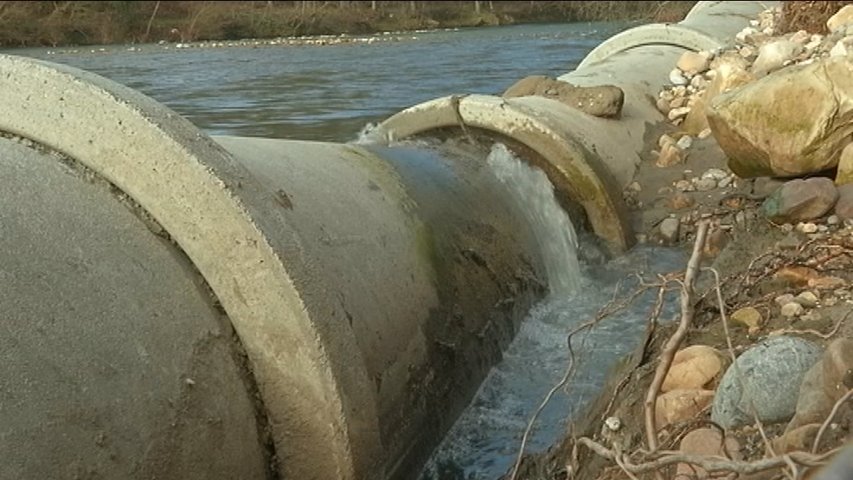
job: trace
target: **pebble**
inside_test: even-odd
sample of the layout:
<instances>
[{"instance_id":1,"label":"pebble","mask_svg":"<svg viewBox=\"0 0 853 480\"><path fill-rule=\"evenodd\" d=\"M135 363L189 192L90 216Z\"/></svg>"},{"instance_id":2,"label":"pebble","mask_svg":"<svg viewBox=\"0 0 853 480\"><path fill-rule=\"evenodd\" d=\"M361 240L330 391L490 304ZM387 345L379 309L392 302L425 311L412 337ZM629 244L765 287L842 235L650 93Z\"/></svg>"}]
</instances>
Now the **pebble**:
<instances>
[{"instance_id":1,"label":"pebble","mask_svg":"<svg viewBox=\"0 0 853 480\"><path fill-rule=\"evenodd\" d=\"M708 178L719 181L725 178L729 177L729 173L723 170L715 168L711 168L706 171L702 174L702 178Z\"/></svg>"},{"instance_id":2,"label":"pebble","mask_svg":"<svg viewBox=\"0 0 853 480\"><path fill-rule=\"evenodd\" d=\"M720 180L718 184L719 189L720 188L725 188L732 184L734 178L730 177L726 177L726 178Z\"/></svg>"},{"instance_id":3,"label":"pebble","mask_svg":"<svg viewBox=\"0 0 853 480\"><path fill-rule=\"evenodd\" d=\"M839 221L839 217L836 215L830 215L826 220L827 225L836 225L840 223Z\"/></svg>"},{"instance_id":4,"label":"pebble","mask_svg":"<svg viewBox=\"0 0 853 480\"><path fill-rule=\"evenodd\" d=\"M674 243L678 239L678 235L680 226L679 220L675 218L667 218L662 221L659 228L662 237L666 242L670 243Z\"/></svg>"},{"instance_id":5,"label":"pebble","mask_svg":"<svg viewBox=\"0 0 853 480\"><path fill-rule=\"evenodd\" d=\"M691 110L691 107L681 107L679 108L674 108L670 110L667 116L669 120L674 120L685 117Z\"/></svg>"},{"instance_id":6,"label":"pebble","mask_svg":"<svg viewBox=\"0 0 853 480\"><path fill-rule=\"evenodd\" d=\"M793 231L795 226L789 223L785 223L781 225L780 224L780 229L784 232L789 233Z\"/></svg>"},{"instance_id":7,"label":"pebble","mask_svg":"<svg viewBox=\"0 0 853 480\"><path fill-rule=\"evenodd\" d=\"M695 190L691 182L687 180L679 180L674 185L677 191L682 192L687 192Z\"/></svg>"},{"instance_id":8,"label":"pebble","mask_svg":"<svg viewBox=\"0 0 853 480\"><path fill-rule=\"evenodd\" d=\"M685 150L690 148L692 144L693 140L691 136L687 135L685 135L680 138L676 143L676 144L680 149Z\"/></svg>"},{"instance_id":9,"label":"pebble","mask_svg":"<svg viewBox=\"0 0 853 480\"><path fill-rule=\"evenodd\" d=\"M662 148L666 145L669 144L675 144L676 142L672 137L666 134L662 134L660 138L659 137L658 146Z\"/></svg>"},{"instance_id":10,"label":"pebble","mask_svg":"<svg viewBox=\"0 0 853 480\"><path fill-rule=\"evenodd\" d=\"M795 301L795 296L791 294L784 294L778 296L774 299L774 303L781 307L787 304L791 303Z\"/></svg>"},{"instance_id":11,"label":"pebble","mask_svg":"<svg viewBox=\"0 0 853 480\"><path fill-rule=\"evenodd\" d=\"M792 302L784 305L781 309L781 316L788 318L798 317L804 313L804 309L802 305L796 302Z\"/></svg>"},{"instance_id":12,"label":"pebble","mask_svg":"<svg viewBox=\"0 0 853 480\"><path fill-rule=\"evenodd\" d=\"M816 307L819 300L818 296L814 293L810 291L804 291L795 297L794 301L799 304L807 308L812 308Z\"/></svg>"},{"instance_id":13,"label":"pebble","mask_svg":"<svg viewBox=\"0 0 853 480\"><path fill-rule=\"evenodd\" d=\"M681 86L686 86L689 82L679 69L675 68L670 72L669 77L670 82L674 85Z\"/></svg>"},{"instance_id":14,"label":"pebble","mask_svg":"<svg viewBox=\"0 0 853 480\"><path fill-rule=\"evenodd\" d=\"M636 192L640 192L642 189L641 185L636 181L635 181L628 185L627 189L630 191Z\"/></svg>"},{"instance_id":15,"label":"pebble","mask_svg":"<svg viewBox=\"0 0 853 480\"><path fill-rule=\"evenodd\" d=\"M711 137L712 132L710 128L705 128L698 134L698 138L700 139L704 139L709 137L710 135Z\"/></svg>"},{"instance_id":16,"label":"pebble","mask_svg":"<svg viewBox=\"0 0 853 480\"><path fill-rule=\"evenodd\" d=\"M711 178L700 178L696 183L696 189L701 192L709 191L715 189L717 186L717 181Z\"/></svg>"},{"instance_id":17,"label":"pebble","mask_svg":"<svg viewBox=\"0 0 853 480\"><path fill-rule=\"evenodd\" d=\"M798 223L796 227L797 230L803 233L809 234L814 233L818 231L817 225L808 221L807 223Z\"/></svg>"}]
</instances>

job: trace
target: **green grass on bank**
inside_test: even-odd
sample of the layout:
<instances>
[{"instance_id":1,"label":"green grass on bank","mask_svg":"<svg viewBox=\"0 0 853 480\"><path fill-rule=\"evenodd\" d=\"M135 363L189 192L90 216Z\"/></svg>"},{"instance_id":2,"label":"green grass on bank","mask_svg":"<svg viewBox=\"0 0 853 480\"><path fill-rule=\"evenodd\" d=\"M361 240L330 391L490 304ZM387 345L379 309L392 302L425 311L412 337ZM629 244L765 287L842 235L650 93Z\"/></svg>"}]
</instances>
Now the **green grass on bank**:
<instances>
[{"instance_id":1,"label":"green grass on bank","mask_svg":"<svg viewBox=\"0 0 853 480\"><path fill-rule=\"evenodd\" d=\"M528 23L616 20L678 21L695 2L690 1L434 1L96 1L0 1L0 46L58 46L168 41L225 40L331 34L363 34L375 32Z\"/></svg>"}]
</instances>

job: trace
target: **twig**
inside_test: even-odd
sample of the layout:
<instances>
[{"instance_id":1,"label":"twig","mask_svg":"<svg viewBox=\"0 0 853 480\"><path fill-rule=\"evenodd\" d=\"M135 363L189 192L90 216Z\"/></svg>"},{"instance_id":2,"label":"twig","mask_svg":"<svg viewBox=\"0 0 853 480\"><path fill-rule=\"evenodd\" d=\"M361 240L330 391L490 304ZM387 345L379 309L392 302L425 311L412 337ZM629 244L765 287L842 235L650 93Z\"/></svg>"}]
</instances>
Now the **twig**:
<instances>
[{"instance_id":1,"label":"twig","mask_svg":"<svg viewBox=\"0 0 853 480\"><path fill-rule=\"evenodd\" d=\"M771 332L771 335L794 334L809 334L817 336L825 340L829 339L837 333L842 325L851 314L853 314L853 310L850 310L837 322L833 329L825 334L813 329L800 330L794 329L782 329Z\"/></svg>"},{"instance_id":2,"label":"twig","mask_svg":"<svg viewBox=\"0 0 853 480\"><path fill-rule=\"evenodd\" d=\"M837 401L833 407L829 415L819 429L812 447L811 452L816 453L821 439L827 427L832 421L840 408L840 406L853 396L853 389L849 389L846 394Z\"/></svg>"},{"instance_id":3,"label":"twig","mask_svg":"<svg viewBox=\"0 0 853 480\"><path fill-rule=\"evenodd\" d=\"M659 364L645 400L645 417L647 441L650 450L655 451L657 447L657 432L655 423L655 404L663 382L669 370L676 352L686 334L693 317L694 309L692 296L695 277L698 269L709 225L708 222L701 222L698 226L692 254L688 262L682 287L681 298L681 317L679 326L667 342L662 354Z\"/></svg>"},{"instance_id":4,"label":"twig","mask_svg":"<svg viewBox=\"0 0 853 480\"><path fill-rule=\"evenodd\" d=\"M689 454L668 454L651 461L638 464L634 464L624 457L620 459L625 470L635 474L657 471L673 464L684 463L701 467L709 473L720 472L733 472L741 474L751 474L787 466L787 462L791 461L798 465L811 466L820 466L828 458L840 451L840 447L820 455L797 451L785 455L762 459L750 462L746 461L731 460L724 457ZM607 459L615 461L617 453L586 437L578 438L578 444L584 445L598 455Z\"/></svg>"},{"instance_id":5,"label":"twig","mask_svg":"<svg viewBox=\"0 0 853 480\"><path fill-rule=\"evenodd\" d=\"M722 297L719 274L716 269L710 267L703 269L712 272L715 280L715 287L717 299L727 345L727 350L729 354L736 377L742 391L746 392L743 382L743 378L737 364L727 319L725 305ZM751 397L748 399L751 412L755 425L759 432L766 447L771 454L775 456L775 452L759 418L755 407Z\"/></svg>"}]
</instances>

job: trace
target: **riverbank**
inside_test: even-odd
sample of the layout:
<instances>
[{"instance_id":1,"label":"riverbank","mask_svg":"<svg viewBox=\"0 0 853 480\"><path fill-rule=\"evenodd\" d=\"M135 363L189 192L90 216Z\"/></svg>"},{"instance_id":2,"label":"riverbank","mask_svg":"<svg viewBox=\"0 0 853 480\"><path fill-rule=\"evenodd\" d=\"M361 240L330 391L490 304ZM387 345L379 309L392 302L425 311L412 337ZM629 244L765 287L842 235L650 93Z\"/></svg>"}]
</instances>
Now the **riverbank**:
<instances>
[{"instance_id":1,"label":"riverbank","mask_svg":"<svg viewBox=\"0 0 853 480\"><path fill-rule=\"evenodd\" d=\"M722 51L685 54L668 74L672 84L659 93L656 105L668 119L652 131L634 182L624 191L640 241L682 246L693 254L684 270L645 279L639 290L680 294L682 309L677 319L661 319L656 308L649 313L645 342L612 373L599 398L571 423L565 438L546 453L524 457L518 469L504 478L516 479L708 478L709 471L723 478L818 478L818 466L848 457L839 451L853 439L853 292L853 148L849 142L849 77L853 37L853 6L842 12L826 11L819 23L807 14L799 24L776 8L763 12ZM634 294L625 292L595 315L585 327L608 321L608 314ZM812 122L820 122L827 127L815 129Z\"/></svg>"},{"instance_id":2,"label":"riverbank","mask_svg":"<svg viewBox=\"0 0 853 480\"><path fill-rule=\"evenodd\" d=\"M511 2L507 1L429 2L315 2L191 2L187 1L101 2L13 2L0 2L0 47L67 46L152 43L162 42L183 43L203 41L225 41L329 35L359 35L386 32L539 23L628 20L673 21L681 19L695 1L567 2Z\"/></svg>"}]
</instances>

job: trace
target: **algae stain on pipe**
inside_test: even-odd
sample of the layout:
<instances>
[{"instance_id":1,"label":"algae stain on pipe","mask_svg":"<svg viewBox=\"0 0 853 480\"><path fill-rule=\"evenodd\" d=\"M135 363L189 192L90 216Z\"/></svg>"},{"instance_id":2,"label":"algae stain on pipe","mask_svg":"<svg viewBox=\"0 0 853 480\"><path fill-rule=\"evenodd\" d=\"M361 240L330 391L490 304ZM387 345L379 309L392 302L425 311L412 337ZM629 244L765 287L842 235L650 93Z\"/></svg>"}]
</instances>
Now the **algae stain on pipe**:
<instances>
[{"instance_id":1,"label":"algae stain on pipe","mask_svg":"<svg viewBox=\"0 0 853 480\"><path fill-rule=\"evenodd\" d=\"M520 160L503 144L495 143L486 160L492 172L507 188L532 230L540 251L548 280L549 292L552 297L566 296L577 290L581 284L581 274L577 255L578 243L577 236L570 218L559 205L554 194L554 188L544 172Z\"/></svg>"}]
</instances>

